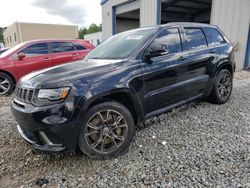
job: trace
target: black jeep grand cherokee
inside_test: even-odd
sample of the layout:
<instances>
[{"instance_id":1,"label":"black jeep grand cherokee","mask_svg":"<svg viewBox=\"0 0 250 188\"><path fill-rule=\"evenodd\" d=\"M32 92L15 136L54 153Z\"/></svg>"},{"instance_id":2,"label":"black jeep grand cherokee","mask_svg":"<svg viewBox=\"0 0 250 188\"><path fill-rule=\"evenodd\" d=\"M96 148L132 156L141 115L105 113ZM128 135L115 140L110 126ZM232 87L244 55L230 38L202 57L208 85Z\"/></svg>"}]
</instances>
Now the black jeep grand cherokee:
<instances>
[{"instance_id":1,"label":"black jeep grand cherokee","mask_svg":"<svg viewBox=\"0 0 250 188\"><path fill-rule=\"evenodd\" d=\"M94 50L83 60L32 73L22 78L16 88L12 103L12 112L18 124L17 128L21 136L36 149L47 151L61 151L67 149L79 148L84 153L93 158L105 159L116 156L128 147L134 135L135 125L150 117L163 113L173 108L202 97L209 97L214 103L223 104L229 100L232 90L232 78L235 67L232 45L222 32L215 26L191 23L170 23L165 25L149 28L136 29L115 35L104 42Z\"/></svg>"}]
</instances>

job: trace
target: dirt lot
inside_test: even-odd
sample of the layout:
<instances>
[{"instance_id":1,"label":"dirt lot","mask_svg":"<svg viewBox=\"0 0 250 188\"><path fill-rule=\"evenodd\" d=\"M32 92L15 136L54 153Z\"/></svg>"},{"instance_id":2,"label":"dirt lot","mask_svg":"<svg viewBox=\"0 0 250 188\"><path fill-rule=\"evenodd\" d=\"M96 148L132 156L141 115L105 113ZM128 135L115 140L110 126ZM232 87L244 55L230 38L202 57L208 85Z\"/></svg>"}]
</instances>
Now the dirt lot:
<instances>
[{"instance_id":1,"label":"dirt lot","mask_svg":"<svg viewBox=\"0 0 250 188\"><path fill-rule=\"evenodd\" d=\"M10 112L9 104L10 98L0 98L0 187L40 187L35 184L46 183L43 187L159 187L250 187L250 72L241 72L236 74L234 82L234 91L231 99L226 105L213 105L204 101L200 101L186 105L160 116L158 121L156 117L150 120L136 132L135 138L128 152L115 159L104 161L93 160L81 155L73 153L53 154L46 154L33 150L17 135L16 124ZM36 181L38 178L43 178L48 181Z\"/></svg>"}]
</instances>

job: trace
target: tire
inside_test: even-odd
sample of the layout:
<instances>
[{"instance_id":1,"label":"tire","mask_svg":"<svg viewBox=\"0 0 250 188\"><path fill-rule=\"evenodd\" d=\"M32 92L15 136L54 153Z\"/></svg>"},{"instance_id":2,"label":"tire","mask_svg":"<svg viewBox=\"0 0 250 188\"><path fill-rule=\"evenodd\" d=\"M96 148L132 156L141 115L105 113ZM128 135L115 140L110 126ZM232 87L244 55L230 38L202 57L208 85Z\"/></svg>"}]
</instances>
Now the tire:
<instances>
[{"instance_id":1,"label":"tire","mask_svg":"<svg viewBox=\"0 0 250 188\"><path fill-rule=\"evenodd\" d=\"M223 104L227 102L230 98L232 92L233 84L233 79L232 75L228 70L224 69L222 69L218 74L214 83L212 91L210 95L211 102L217 104Z\"/></svg>"},{"instance_id":2,"label":"tire","mask_svg":"<svg viewBox=\"0 0 250 188\"><path fill-rule=\"evenodd\" d=\"M80 129L79 140L79 148L83 153L92 158L97 159L108 159L116 157L127 149L132 141L135 130L134 120L129 110L120 103L113 101L108 102L104 102L96 105L87 111Z\"/></svg>"},{"instance_id":3,"label":"tire","mask_svg":"<svg viewBox=\"0 0 250 188\"><path fill-rule=\"evenodd\" d=\"M0 96L6 96L11 94L14 88L14 81L8 74L1 72L0 73Z\"/></svg>"}]
</instances>

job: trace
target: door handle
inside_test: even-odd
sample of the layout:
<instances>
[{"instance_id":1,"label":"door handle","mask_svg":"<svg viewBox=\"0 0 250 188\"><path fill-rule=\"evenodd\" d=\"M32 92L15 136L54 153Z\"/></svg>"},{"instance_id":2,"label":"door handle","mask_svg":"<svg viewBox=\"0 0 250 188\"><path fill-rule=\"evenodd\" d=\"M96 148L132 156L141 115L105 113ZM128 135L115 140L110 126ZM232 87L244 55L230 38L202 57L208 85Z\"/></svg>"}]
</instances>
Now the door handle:
<instances>
[{"instance_id":1,"label":"door handle","mask_svg":"<svg viewBox=\"0 0 250 188\"><path fill-rule=\"evenodd\" d=\"M42 60L46 61L49 61L49 57L47 57Z\"/></svg>"},{"instance_id":2,"label":"door handle","mask_svg":"<svg viewBox=\"0 0 250 188\"><path fill-rule=\"evenodd\" d=\"M216 52L216 50L210 50L210 51L208 52L212 54Z\"/></svg>"},{"instance_id":3,"label":"door handle","mask_svg":"<svg viewBox=\"0 0 250 188\"><path fill-rule=\"evenodd\" d=\"M80 54L76 53L73 53L72 56L78 56Z\"/></svg>"},{"instance_id":4,"label":"door handle","mask_svg":"<svg viewBox=\"0 0 250 188\"><path fill-rule=\"evenodd\" d=\"M181 61L182 61L186 59L186 57L185 56L181 56L177 59Z\"/></svg>"}]
</instances>

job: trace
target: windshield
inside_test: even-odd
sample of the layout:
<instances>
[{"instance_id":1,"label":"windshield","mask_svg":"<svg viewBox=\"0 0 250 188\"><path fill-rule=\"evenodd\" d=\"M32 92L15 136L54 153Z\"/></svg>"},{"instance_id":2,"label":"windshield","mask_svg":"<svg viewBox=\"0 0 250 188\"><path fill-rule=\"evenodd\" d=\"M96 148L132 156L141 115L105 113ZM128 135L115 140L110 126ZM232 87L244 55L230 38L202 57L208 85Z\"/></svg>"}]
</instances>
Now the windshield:
<instances>
[{"instance_id":1,"label":"windshield","mask_svg":"<svg viewBox=\"0 0 250 188\"><path fill-rule=\"evenodd\" d=\"M21 43L17 45L12 48L11 48L0 55L0 59L2 57L5 57L9 55L21 47L25 44L27 43L25 42L23 43Z\"/></svg>"},{"instance_id":2,"label":"windshield","mask_svg":"<svg viewBox=\"0 0 250 188\"><path fill-rule=\"evenodd\" d=\"M154 29L149 28L151 29L147 29L133 30L121 33L109 38L97 47L86 56L85 59L123 59L128 57L141 43L144 40L152 34L154 30Z\"/></svg>"}]
</instances>

